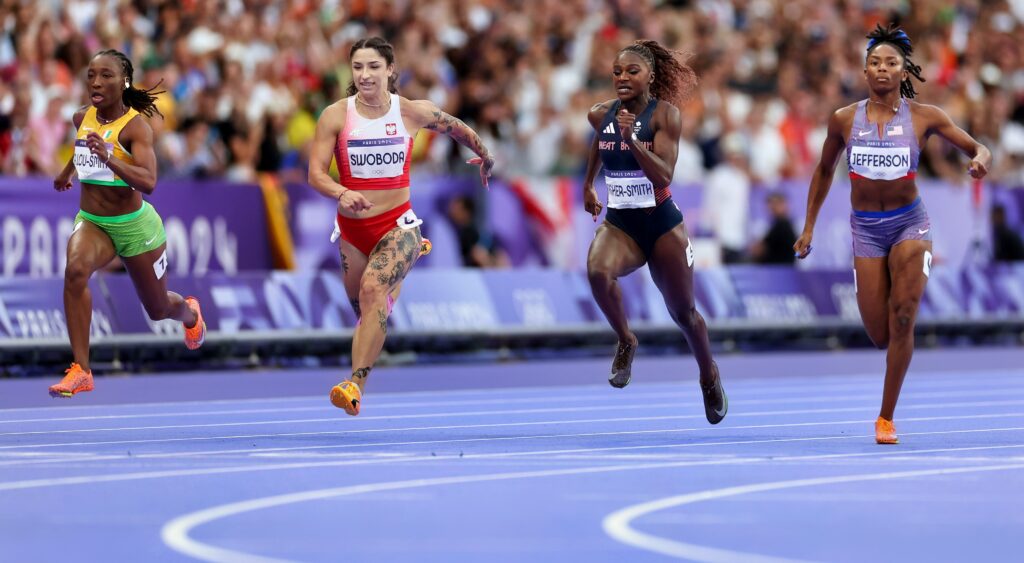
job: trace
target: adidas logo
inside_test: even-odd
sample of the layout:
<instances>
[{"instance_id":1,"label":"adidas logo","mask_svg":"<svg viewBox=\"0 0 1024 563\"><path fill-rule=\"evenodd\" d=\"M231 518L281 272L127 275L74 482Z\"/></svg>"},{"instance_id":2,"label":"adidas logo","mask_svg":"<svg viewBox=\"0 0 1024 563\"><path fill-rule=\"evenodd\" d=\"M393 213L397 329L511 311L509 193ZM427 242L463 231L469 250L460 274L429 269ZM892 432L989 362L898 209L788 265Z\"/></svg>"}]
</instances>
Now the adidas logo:
<instances>
[{"instance_id":1,"label":"adidas logo","mask_svg":"<svg viewBox=\"0 0 1024 563\"><path fill-rule=\"evenodd\" d=\"M607 127L602 131L602 133L611 134L615 134L614 123L609 123Z\"/></svg>"}]
</instances>

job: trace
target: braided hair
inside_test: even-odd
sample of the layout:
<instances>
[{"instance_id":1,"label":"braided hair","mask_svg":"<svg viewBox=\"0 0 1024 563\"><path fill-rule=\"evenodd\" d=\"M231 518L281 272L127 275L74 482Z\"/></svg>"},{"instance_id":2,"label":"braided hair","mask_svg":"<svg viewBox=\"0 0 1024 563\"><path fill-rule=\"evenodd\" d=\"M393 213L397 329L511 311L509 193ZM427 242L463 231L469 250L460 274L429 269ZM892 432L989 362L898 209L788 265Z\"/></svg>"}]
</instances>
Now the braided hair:
<instances>
[{"instance_id":1,"label":"braided hair","mask_svg":"<svg viewBox=\"0 0 1024 563\"><path fill-rule=\"evenodd\" d=\"M909 36L893 23L884 28L878 23L875 29L866 36L869 40L867 48L868 55L878 46L882 44L890 44L900 52L904 61L904 69L914 78L922 82L926 81L921 75L921 67L915 64L910 58L913 52L913 47ZM903 97L914 99L916 92L909 77L900 83L900 92Z\"/></svg>"},{"instance_id":2,"label":"braided hair","mask_svg":"<svg viewBox=\"0 0 1024 563\"><path fill-rule=\"evenodd\" d=\"M358 40L350 49L349 57L350 61L358 49L374 49L378 54L384 58L388 66L395 64L394 47L384 39L380 37L371 37ZM397 94L398 92L396 84L397 80L397 73L393 73L388 79L387 89L390 93ZM349 84L347 90L347 96L352 96L358 92L353 79Z\"/></svg>"},{"instance_id":3,"label":"braided hair","mask_svg":"<svg viewBox=\"0 0 1024 563\"><path fill-rule=\"evenodd\" d=\"M695 71L685 63L689 57L684 53L667 49L656 41L652 40L637 40L622 49L619 53L628 52L636 54L646 61L654 74L654 79L650 89L651 94L658 99L665 100L675 105L684 101L695 88L698 80Z\"/></svg>"},{"instance_id":4,"label":"braided hair","mask_svg":"<svg viewBox=\"0 0 1024 563\"><path fill-rule=\"evenodd\" d=\"M94 58L102 56L111 56L119 61L127 82L127 87L123 90L122 99L124 104L149 117L156 115L164 117L155 104L158 95L166 91L155 91L162 81L152 88L145 90L133 86L134 69L131 61L126 55L114 49L108 49L97 53Z\"/></svg>"}]
</instances>

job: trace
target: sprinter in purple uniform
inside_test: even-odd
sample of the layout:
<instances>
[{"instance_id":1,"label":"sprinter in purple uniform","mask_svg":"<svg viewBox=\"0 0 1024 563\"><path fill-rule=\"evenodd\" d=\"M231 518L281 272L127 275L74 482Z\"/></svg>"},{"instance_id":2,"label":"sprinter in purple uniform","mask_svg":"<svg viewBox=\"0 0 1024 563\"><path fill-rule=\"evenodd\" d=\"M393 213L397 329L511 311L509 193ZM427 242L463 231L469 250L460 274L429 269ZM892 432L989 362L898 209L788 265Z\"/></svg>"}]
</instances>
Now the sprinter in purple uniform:
<instances>
[{"instance_id":1,"label":"sprinter in purple uniform","mask_svg":"<svg viewBox=\"0 0 1024 563\"><path fill-rule=\"evenodd\" d=\"M868 37L865 72L870 98L840 109L831 116L821 158L811 180L804 229L793 248L801 260L809 254L816 219L829 190L840 153L846 147L851 186L854 275L859 310L869 338L880 349L887 349L887 365L880 411L875 426L877 443L898 444L893 418L900 390L912 357L916 314L930 271L932 255L932 227L914 181L921 147L928 137L936 133L971 158L966 171L974 178L984 178L991 161L991 152L954 123L942 109L909 100L915 96L911 76L922 82L921 68L910 60L913 49L909 36L895 26L877 27Z\"/></svg>"}]
</instances>

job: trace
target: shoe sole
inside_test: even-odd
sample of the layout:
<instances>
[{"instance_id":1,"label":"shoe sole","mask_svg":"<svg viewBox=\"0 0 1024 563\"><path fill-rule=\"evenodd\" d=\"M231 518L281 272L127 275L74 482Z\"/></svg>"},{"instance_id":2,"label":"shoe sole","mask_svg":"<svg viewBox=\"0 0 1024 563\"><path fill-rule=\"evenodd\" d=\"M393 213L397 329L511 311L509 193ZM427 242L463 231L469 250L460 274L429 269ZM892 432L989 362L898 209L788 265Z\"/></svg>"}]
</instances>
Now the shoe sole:
<instances>
[{"instance_id":1,"label":"shoe sole","mask_svg":"<svg viewBox=\"0 0 1024 563\"><path fill-rule=\"evenodd\" d=\"M337 385L331 389L330 396L330 401L335 407L343 409L348 414L352 416L358 415L360 411L359 400L351 398L341 387Z\"/></svg>"},{"instance_id":2,"label":"shoe sole","mask_svg":"<svg viewBox=\"0 0 1024 563\"><path fill-rule=\"evenodd\" d=\"M631 380L631 373L625 376L625 381L620 384L617 382L620 376L616 375L610 378L609 379L609 383L612 387L620 389L624 388L630 384Z\"/></svg>"},{"instance_id":3,"label":"shoe sole","mask_svg":"<svg viewBox=\"0 0 1024 563\"><path fill-rule=\"evenodd\" d=\"M81 392L89 392L94 390L94 386L85 387L79 388L69 392L65 391L59 391L49 390L49 395L53 398L70 398L74 395Z\"/></svg>"}]
</instances>

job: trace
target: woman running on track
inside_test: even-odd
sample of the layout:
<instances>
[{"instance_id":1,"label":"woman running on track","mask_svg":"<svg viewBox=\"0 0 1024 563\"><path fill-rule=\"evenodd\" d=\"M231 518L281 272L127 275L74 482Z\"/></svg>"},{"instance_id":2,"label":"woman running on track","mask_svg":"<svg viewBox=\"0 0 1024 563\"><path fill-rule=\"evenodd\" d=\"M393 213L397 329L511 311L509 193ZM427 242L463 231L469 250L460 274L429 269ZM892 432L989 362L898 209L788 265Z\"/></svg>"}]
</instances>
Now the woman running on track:
<instances>
[{"instance_id":1,"label":"woman running on track","mask_svg":"<svg viewBox=\"0 0 1024 563\"><path fill-rule=\"evenodd\" d=\"M706 417L712 425L724 419L729 405L711 351L704 319L695 308L693 285L693 252L680 210L672 200L669 188L677 156L681 126L680 113L675 104L696 85L695 71L678 60L675 54L652 40L639 40L619 51L612 68L613 82L618 98L594 106L587 116L596 133L589 155L583 195L585 208L596 220L603 207L592 184L602 165L608 192L608 208L605 220L598 228L588 253L588 274L593 296L619 338L608 382L614 387L623 388L631 381L631 364L639 341L629 328L617 279L647 264L674 321L681 328L698 364Z\"/></svg>"},{"instance_id":2,"label":"woman running on track","mask_svg":"<svg viewBox=\"0 0 1024 563\"><path fill-rule=\"evenodd\" d=\"M875 424L876 441L881 444L898 444L893 418L901 387L911 360L917 309L930 273L932 254L932 228L915 182L920 149L933 133L947 140L972 159L966 169L973 178L984 178L991 163L991 152L956 125L942 109L909 100L916 95L910 77L923 81L920 68L910 60L913 48L909 37L894 25L884 29L879 25L868 37L865 72L870 98L840 109L831 116L821 158L811 180L804 229L793 248L801 260L809 255L815 222L829 190L841 152L845 146L851 182L854 277L858 306L868 336L879 349L887 349L887 364L880 412Z\"/></svg>"},{"instance_id":3,"label":"woman running on track","mask_svg":"<svg viewBox=\"0 0 1024 563\"><path fill-rule=\"evenodd\" d=\"M142 193L151 194L156 187L157 171L152 128L140 114L151 116L158 113L153 92L132 87L133 65L126 56L115 50L104 50L95 55L88 66L86 84L92 104L78 110L72 118L77 131L74 156L54 181L54 189L62 192L72 188L71 177L76 171L82 188L80 206L68 244L64 286L64 306L74 361L61 382L48 388L52 397L68 397L94 388L89 361L89 344L92 304L88 281L92 274L117 256L121 257L147 313L152 320L175 319L184 324L186 346L193 350L201 346L205 338L205 328L198 301L192 297L184 298L166 289L166 237L162 221L153 206L143 200Z\"/></svg>"},{"instance_id":4,"label":"woman running on track","mask_svg":"<svg viewBox=\"0 0 1024 563\"><path fill-rule=\"evenodd\" d=\"M429 243L421 236L418 219L410 206L409 159L415 135L421 127L445 134L478 154L468 164L479 165L482 183L486 188L494 160L475 132L460 120L444 112L428 100L410 100L397 95L394 50L384 39L374 37L357 41L349 51L353 78L347 97L327 107L319 117L310 157L308 181L317 191L338 201L336 236L340 235L339 249L341 254L343 280L347 294L360 321L353 335L351 378L331 388L330 401L350 415L358 415L366 380L383 347L389 314L399 287L421 254L429 251ZM327 174L332 157L336 160L340 176L340 184Z\"/></svg>"}]
</instances>

